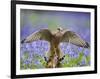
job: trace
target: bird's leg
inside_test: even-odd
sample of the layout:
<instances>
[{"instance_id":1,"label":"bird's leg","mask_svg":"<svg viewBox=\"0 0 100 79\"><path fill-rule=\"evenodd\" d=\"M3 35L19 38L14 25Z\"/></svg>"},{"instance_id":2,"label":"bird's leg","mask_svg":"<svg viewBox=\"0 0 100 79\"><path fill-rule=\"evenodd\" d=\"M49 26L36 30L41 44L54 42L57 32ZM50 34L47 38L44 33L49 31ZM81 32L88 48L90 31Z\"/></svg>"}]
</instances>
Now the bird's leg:
<instances>
[{"instance_id":1,"label":"bird's leg","mask_svg":"<svg viewBox=\"0 0 100 79\"><path fill-rule=\"evenodd\" d=\"M58 57L59 60L61 56L60 52L60 49L59 48L55 48L55 52Z\"/></svg>"},{"instance_id":2,"label":"bird's leg","mask_svg":"<svg viewBox=\"0 0 100 79\"><path fill-rule=\"evenodd\" d=\"M57 57L57 59L56 64L57 62L56 67L62 67L61 62L64 58L65 56L62 57L61 53L59 48L57 48L59 47L55 48L55 54Z\"/></svg>"},{"instance_id":3,"label":"bird's leg","mask_svg":"<svg viewBox=\"0 0 100 79\"><path fill-rule=\"evenodd\" d=\"M59 59L60 63L63 59L64 61L65 56L65 54L63 57Z\"/></svg>"},{"instance_id":4,"label":"bird's leg","mask_svg":"<svg viewBox=\"0 0 100 79\"><path fill-rule=\"evenodd\" d=\"M58 58L59 60L57 52L55 47L51 47L50 50L51 48L50 53L50 55L47 61L46 69L47 68L56 68L58 63Z\"/></svg>"},{"instance_id":5,"label":"bird's leg","mask_svg":"<svg viewBox=\"0 0 100 79\"><path fill-rule=\"evenodd\" d=\"M58 48L54 48L54 52L55 56L58 56L57 53L56 49Z\"/></svg>"},{"instance_id":6,"label":"bird's leg","mask_svg":"<svg viewBox=\"0 0 100 79\"><path fill-rule=\"evenodd\" d=\"M50 53L49 57L47 61L46 68L54 68L61 67L61 62L60 64L61 60L65 57L61 58L61 54L59 53L61 53L59 48L57 46L53 46L53 44L50 49Z\"/></svg>"},{"instance_id":7,"label":"bird's leg","mask_svg":"<svg viewBox=\"0 0 100 79\"><path fill-rule=\"evenodd\" d=\"M44 56L44 60L47 62L48 61L46 56L45 58Z\"/></svg>"}]
</instances>

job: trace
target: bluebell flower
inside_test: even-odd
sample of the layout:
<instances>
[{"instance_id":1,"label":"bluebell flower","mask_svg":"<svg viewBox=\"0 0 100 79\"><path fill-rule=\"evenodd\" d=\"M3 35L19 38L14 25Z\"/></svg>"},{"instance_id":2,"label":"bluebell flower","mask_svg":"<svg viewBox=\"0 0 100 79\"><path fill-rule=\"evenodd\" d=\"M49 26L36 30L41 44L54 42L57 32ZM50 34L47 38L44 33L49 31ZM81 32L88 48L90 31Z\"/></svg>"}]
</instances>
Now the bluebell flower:
<instances>
[{"instance_id":1,"label":"bluebell flower","mask_svg":"<svg viewBox=\"0 0 100 79\"><path fill-rule=\"evenodd\" d=\"M70 49L68 48L68 44L66 43L61 43L60 46L61 51L62 49L62 53L67 54L68 53Z\"/></svg>"},{"instance_id":2,"label":"bluebell flower","mask_svg":"<svg viewBox=\"0 0 100 79\"><path fill-rule=\"evenodd\" d=\"M27 60L25 60L24 63L25 64L27 65L31 63L31 61Z\"/></svg>"},{"instance_id":3,"label":"bluebell flower","mask_svg":"<svg viewBox=\"0 0 100 79\"><path fill-rule=\"evenodd\" d=\"M80 64L80 66L85 66L86 64L86 60L84 56Z\"/></svg>"},{"instance_id":4,"label":"bluebell flower","mask_svg":"<svg viewBox=\"0 0 100 79\"><path fill-rule=\"evenodd\" d=\"M69 56L70 54L70 57L74 58L78 58L79 54L74 52L70 52Z\"/></svg>"},{"instance_id":5,"label":"bluebell flower","mask_svg":"<svg viewBox=\"0 0 100 79\"><path fill-rule=\"evenodd\" d=\"M79 53L83 51L85 49L81 47L78 47L78 51Z\"/></svg>"},{"instance_id":6,"label":"bluebell flower","mask_svg":"<svg viewBox=\"0 0 100 79\"><path fill-rule=\"evenodd\" d=\"M89 49L85 49L84 51L84 55L87 56L91 55L90 54L90 50Z\"/></svg>"},{"instance_id":7,"label":"bluebell flower","mask_svg":"<svg viewBox=\"0 0 100 79\"><path fill-rule=\"evenodd\" d=\"M32 49L31 45L27 43L26 46L27 51L31 51Z\"/></svg>"},{"instance_id":8,"label":"bluebell flower","mask_svg":"<svg viewBox=\"0 0 100 79\"><path fill-rule=\"evenodd\" d=\"M35 59L34 64L39 65L40 65L40 61L36 60Z\"/></svg>"}]
</instances>

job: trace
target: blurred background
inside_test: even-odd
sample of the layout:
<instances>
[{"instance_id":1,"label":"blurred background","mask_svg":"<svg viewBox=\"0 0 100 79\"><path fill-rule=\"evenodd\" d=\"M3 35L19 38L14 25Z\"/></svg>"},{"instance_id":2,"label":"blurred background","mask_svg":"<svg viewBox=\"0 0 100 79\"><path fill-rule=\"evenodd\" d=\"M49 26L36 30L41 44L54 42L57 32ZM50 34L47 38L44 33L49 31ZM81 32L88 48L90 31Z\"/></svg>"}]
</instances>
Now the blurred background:
<instances>
[{"instance_id":1,"label":"blurred background","mask_svg":"<svg viewBox=\"0 0 100 79\"><path fill-rule=\"evenodd\" d=\"M86 12L79 12L59 11L49 11L37 10L25 9L21 9L20 17L21 25L20 23L21 29L21 40L22 40L28 36L32 33L42 28L47 28L51 30L52 31L56 31L57 29L57 27L61 27L65 29L68 29L77 33L79 36L90 44L90 13ZM21 63L20 67L21 69L25 69L32 68L30 69L39 68L45 68L45 65L46 63L44 59L44 56L47 56L50 48L49 42L45 41L44 41L39 40L34 42L25 44L21 44L21 54L20 52ZM66 55L64 60L60 63L62 63L62 67L74 67L89 66L90 64L90 49L86 49L79 47L76 46L71 44L70 45L66 43L61 43L60 46L61 50L64 56L65 55Z\"/></svg>"}]
</instances>

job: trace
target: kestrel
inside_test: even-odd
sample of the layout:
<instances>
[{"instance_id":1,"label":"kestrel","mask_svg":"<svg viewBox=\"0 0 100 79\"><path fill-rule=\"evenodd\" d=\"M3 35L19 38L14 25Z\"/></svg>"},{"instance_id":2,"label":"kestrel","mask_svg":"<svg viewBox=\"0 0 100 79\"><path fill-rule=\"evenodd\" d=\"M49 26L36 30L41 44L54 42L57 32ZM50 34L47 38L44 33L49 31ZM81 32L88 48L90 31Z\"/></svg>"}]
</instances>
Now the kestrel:
<instances>
[{"instance_id":1,"label":"kestrel","mask_svg":"<svg viewBox=\"0 0 100 79\"><path fill-rule=\"evenodd\" d=\"M48 63L46 67L53 68L54 67L58 67L56 66L60 63L58 62L61 58L61 53L59 48L59 44L62 42L65 42L73 44L80 47L87 48L89 47L89 44L79 36L79 35L72 31L68 30L63 30L60 26L58 29L57 27L57 32L56 33L52 33L49 29L41 29L33 33L27 37L23 40L22 39L21 43L30 43L34 41L40 40L44 40L49 42L50 44L50 57L48 61ZM55 58L56 56L57 58L58 59Z\"/></svg>"}]
</instances>

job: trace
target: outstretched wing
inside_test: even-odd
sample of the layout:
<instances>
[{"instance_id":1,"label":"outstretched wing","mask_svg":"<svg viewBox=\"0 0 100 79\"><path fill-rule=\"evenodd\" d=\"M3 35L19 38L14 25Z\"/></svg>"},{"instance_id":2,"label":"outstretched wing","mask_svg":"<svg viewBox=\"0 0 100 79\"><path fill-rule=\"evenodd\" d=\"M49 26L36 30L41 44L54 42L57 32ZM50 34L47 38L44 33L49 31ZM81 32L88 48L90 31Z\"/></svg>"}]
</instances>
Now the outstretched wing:
<instances>
[{"instance_id":1,"label":"outstretched wing","mask_svg":"<svg viewBox=\"0 0 100 79\"><path fill-rule=\"evenodd\" d=\"M64 32L63 36L62 34L61 42L67 42L71 43L80 47L88 48L89 46L89 44L80 37L74 32L70 31L65 31L67 32Z\"/></svg>"},{"instance_id":2,"label":"outstretched wing","mask_svg":"<svg viewBox=\"0 0 100 79\"><path fill-rule=\"evenodd\" d=\"M22 39L21 43L30 43L37 40L43 40L50 41L52 36L52 33L47 29L40 29L40 30L34 33L33 33L23 40Z\"/></svg>"}]
</instances>

